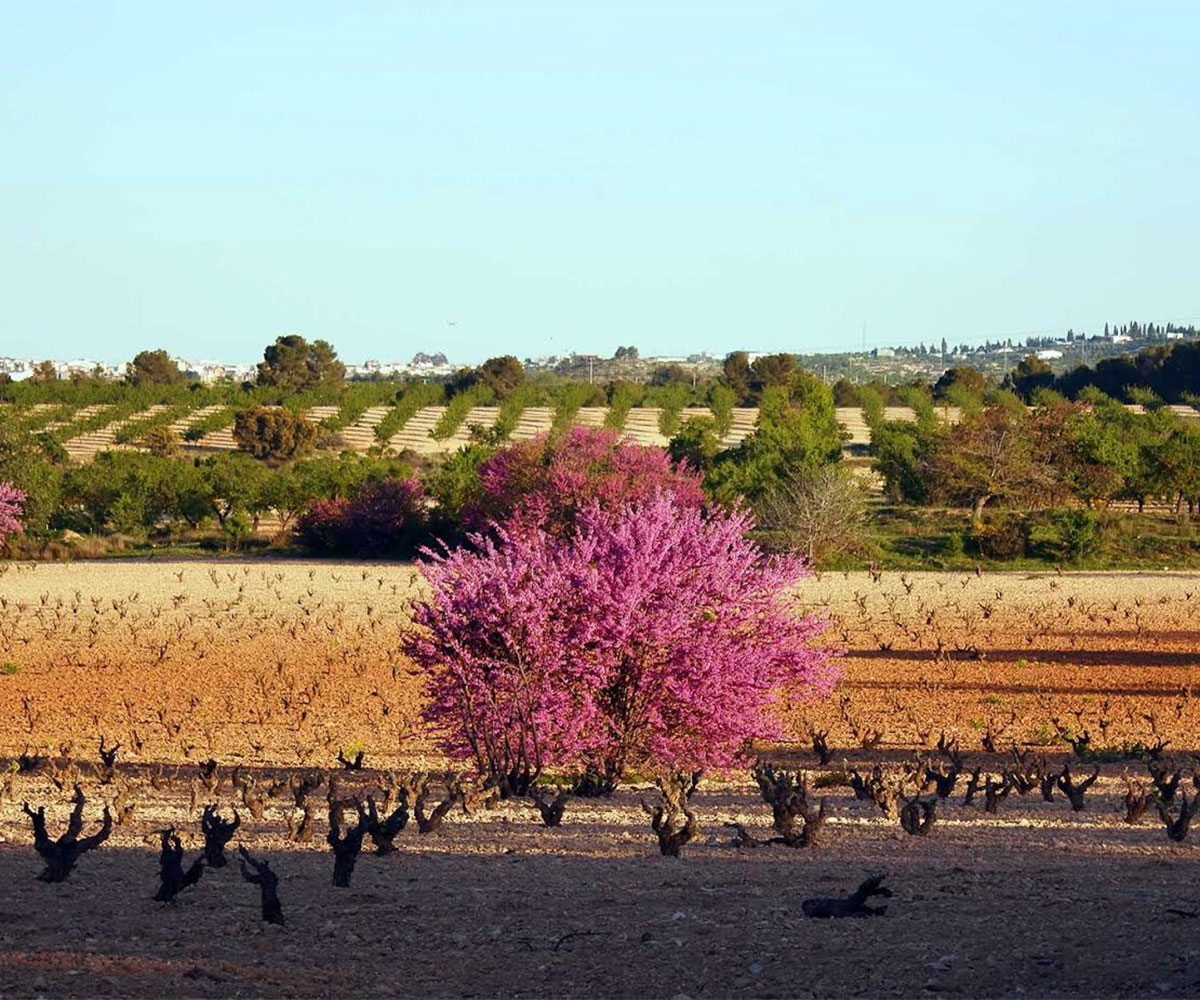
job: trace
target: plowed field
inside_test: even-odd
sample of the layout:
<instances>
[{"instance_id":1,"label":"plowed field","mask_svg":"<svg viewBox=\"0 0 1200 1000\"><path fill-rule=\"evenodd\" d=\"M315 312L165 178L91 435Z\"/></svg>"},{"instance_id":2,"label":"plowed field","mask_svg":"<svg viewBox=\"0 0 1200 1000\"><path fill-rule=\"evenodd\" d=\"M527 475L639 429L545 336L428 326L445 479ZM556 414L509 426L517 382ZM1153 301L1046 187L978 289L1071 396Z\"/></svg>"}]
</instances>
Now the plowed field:
<instances>
[{"instance_id":1,"label":"plowed field","mask_svg":"<svg viewBox=\"0 0 1200 1000\"><path fill-rule=\"evenodd\" d=\"M1200 577L1177 575L826 575L805 585L797 600L829 618L828 642L844 651L842 684L829 703L791 705L786 718L796 742L763 751L807 770L830 814L818 848L734 847L732 821L767 838L772 817L748 775L704 779L693 801L703 831L678 860L661 858L640 805L647 786L624 787L610 800L571 800L561 828L546 829L528 802L452 811L440 832L421 835L410 822L387 857L363 851L349 889L332 888L324 809L331 776L337 796L375 791L388 783L387 770L446 767L415 729L421 691L399 651L407 598L419 584L411 567L294 563L138 563L8 565L0 577L0 759L27 758L0 789L0 996L320 996L337 995L540 996L1200 996L1200 833L1173 844L1152 805L1135 825L1124 823L1125 780L1148 784L1147 751L1179 770L1188 801L1200 722L1193 686L1200 661ZM235 863L209 871L173 904L155 903L159 829L177 826L190 860L200 847L199 810L210 800L242 820L235 839L278 870L286 927L261 923L256 888L242 881ZM955 741L965 770L927 837L913 836L839 781L844 771L897 770L916 755L949 765L937 741ZM22 800L47 805L51 837L63 830L73 781L86 792L85 833L109 800L133 809L65 884L43 885ZM1005 769L1058 771L1069 761L1078 781L1101 769L1082 810L1015 790L988 814L981 794L963 804L970 772L999 779ZM818 922L802 915L803 898L842 895L879 870L895 892L884 917ZM310 794L316 828L309 844L288 835L301 816L289 781L320 769L327 780ZM102 783L96 748L100 735L119 746L115 781ZM364 752L365 771L342 770L337 752ZM808 732L826 736L831 760L819 765ZM264 799L260 819L247 806L246 786ZM208 782L198 776L208 759L219 763Z\"/></svg>"}]
</instances>

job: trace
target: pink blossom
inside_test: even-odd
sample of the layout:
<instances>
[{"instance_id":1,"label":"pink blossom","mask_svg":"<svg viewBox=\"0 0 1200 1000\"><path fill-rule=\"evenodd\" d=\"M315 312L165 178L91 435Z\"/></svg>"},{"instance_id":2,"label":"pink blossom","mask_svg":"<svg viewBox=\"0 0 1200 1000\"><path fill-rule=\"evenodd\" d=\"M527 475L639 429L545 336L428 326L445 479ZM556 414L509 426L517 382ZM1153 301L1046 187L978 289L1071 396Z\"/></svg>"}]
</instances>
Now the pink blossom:
<instances>
[{"instance_id":1,"label":"pink blossom","mask_svg":"<svg viewBox=\"0 0 1200 1000\"><path fill-rule=\"evenodd\" d=\"M824 622L795 612L790 591L808 574L802 562L791 559L768 560L745 535L752 522L746 512L704 514L698 507L662 493L614 512L595 502L577 513L575 533L563 537L544 527L498 525L494 538L473 538L476 548L427 555L423 568L433 594L416 607L417 632L406 641L408 650L427 676L431 698L426 718L440 730L449 753L474 760L482 772L502 780L534 777L543 767L582 768L615 779L629 767L728 767L744 758L747 741L779 736L780 720L772 710L781 691L828 692L836 675L827 652L813 645Z\"/></svg>"},{"instance_id":2,"label":"pink blossom","mask_svg":"<svg viewBox=\"0 0 1200 1000\"><path fill-rule=\"evenodd\" d=\"M391 552L411 552L412 540L424 521L424 493L418 479L386 478L365 482L353 498L335 498L316 500L298 519L295 532L300 542L313 549L362 557L378 557Z\"/></svg>"},{"instance_id":3,"label":"pink blossom","mask_svg":"<svg viewBox=\"0 0 1200 1000\"><path fill-rule=\"evenodd\" d=\"M10 482L0 482L0 543L3 543L7 536L20 532L23 528L20 519L23 513L25 501L27 497L26 493L18 489Z\"/></svg>"},{"instance_id":4,"label":"pink blossom","mask_svg":"<svg viewBox=\"0 0 1200 1000\"><path fill-rule=\"evenodd\" d=\"M688 470L674 468L666 451L622 440L614 429L575 427L559 440L546 435L499 450L480 467L481 492L462 513L468 529L481 530L490 522L504 522L511 533L539 526L556 533L571 531L581 511L594 504L612 513L633 502L644 501L666 491L682 506L700 507L705 500L700 477Z\"/></svg>"}]
</instances>

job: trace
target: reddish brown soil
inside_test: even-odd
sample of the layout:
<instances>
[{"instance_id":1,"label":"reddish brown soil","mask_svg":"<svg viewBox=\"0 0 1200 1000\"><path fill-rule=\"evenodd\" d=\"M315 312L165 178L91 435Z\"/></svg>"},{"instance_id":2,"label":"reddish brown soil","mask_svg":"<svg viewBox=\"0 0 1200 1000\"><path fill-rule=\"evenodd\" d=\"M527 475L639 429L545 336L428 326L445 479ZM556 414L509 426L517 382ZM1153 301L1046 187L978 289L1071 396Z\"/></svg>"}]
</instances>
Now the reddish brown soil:
<instances>
[{"instance_id":1,"label":"reddish brown soil","mask_svg":"<svg viewBox=\"0 0 1200 1000\"><path fill-rule=\"evenodd\" d=\"M329 767L338 747L360 742L371 766L414 766L422 747L399 739L419 700L396 649L411 572L407 567L236 566L192 564L11 567L0 579L0 661L19 663L19 672L0 676L0 754L39 753L93 760L96 733L118 741L137 805L132 818L62 886L42 885L20 800L50 803L52 833L66 820L66 795L53 786L46 767L14 777L13 799L0 805L0 996L62 995L815 996L1200 996L1200 916L1200 859L1198 831L1176 846L1150 814L1133 828L1121 823L1122 769L1144 776L1140 761L1107 763L1084 812L1014 793L995 816L954 796L928 838L913 838L841 787L826 790L832 817L822 848L738 850L721 823L737 820L765 832L770 814L745 779L703 783L695 802L705 833L676 860L659 858L633 788L607 801L572 802L561 830L544 830L530 806L515 802L465 817L457 810L439 835L403 831L394 857L362 856L351 889L333 889L322 820L310 847L285 840L290 798L272 799L262 822L247 817L239 838L280 871L286 929L259 921L256 891L230 867L209 873L174 905L156 904L156 830L175 823L191 851L200 843L189 793L196 762L211 756L265 776L299 765ZM1200 578L1177 576L932 576L909 579L838 575L810 583L801 599L831 616L831 638L848 647L843 688L830 704L797 706L788 725L828 727L839 763L911 757L920 733L950 731L976 764L997 772L1003 757L984 753L979 739L989 732L1000 748L1036 740L1052 765L1064 759L1065 746L1048 743L1054 717L1103 746L1152 741L1152 724L1182 765L1200 744L1200 719L1189 689L1199 661ZM813 922L800 912L804 897L848 893L867 872L884 870L896 892L885 918ZM182 768L165 791L152 790L145 771L163 762ZM109 792L83 767L91 819ZM855 749L855 728L883 735L877 750ZM782 755L816 767L806 745L780 748ZM227 812L235 799L227 782L217 797Z\"/></svg>"},{"instance_id":2,"label":"reddish brown soil","mask_svg":"<svg viewBox=\"0 0 1200 1000\"><path fill-rule=\"evenodd\" d=\"M830 729L833 744L856 746L853 726L882 732L884 747L930 747L944 729L965 747L977 747L989 728L997 745L1055 746L1058 727L1089 733L1094 747L1168 739L1174 752L1200 748L1200 691L1194 692L1200 666L1200 575L1192 574L887 574L877 581L864 574L829 574L804 589L803 605L830 618L829 638L846 651L841 691L831 702L800 713L802 724Z\"/></svg>"}]
</instances>

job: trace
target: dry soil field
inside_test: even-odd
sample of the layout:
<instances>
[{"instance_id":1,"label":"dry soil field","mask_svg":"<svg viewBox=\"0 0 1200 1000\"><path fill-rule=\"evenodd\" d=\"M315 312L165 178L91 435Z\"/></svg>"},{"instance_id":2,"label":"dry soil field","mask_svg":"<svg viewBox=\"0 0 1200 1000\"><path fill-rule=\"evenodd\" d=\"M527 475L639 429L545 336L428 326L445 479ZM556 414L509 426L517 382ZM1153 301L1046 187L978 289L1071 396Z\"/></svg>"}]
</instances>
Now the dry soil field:
<instances>
[{"instance_id":1,"label":"dry soil field","mask_svg":"<svg viewBox=\"0 0 1200 1000\"><path fill-rule=\"evenodd\" d=\"M831 702L787 709L797 743L769 751L818 775L938 755L938 738L957 739L967 770L927 838L912 836L841 784L824 789L830 816L819 848L736 848L727 821L767 836L771 814L747 775L703 782L693 801L704 830L678 860L661 858L638 803L646 788L621 789L611 800L571 801L561 828L545 829L527 802L451 814L440 832L421 835L410 822L387 857L363 851L350 888L332 888L322 809L310 844L288 836L299 815L288 779L320 768L340 778L339 795L381 786L387 769L443 767L412 727L420 693L398 650L406 597L418 583L411 567L292 563L153 563L7 566L0 583L0 751L5 762L33 758L0 794L0 996L59 995L832 996L1200 996L1200 830L1173 844L1151 808L1137 825L1124 824L1122 771L1146 781L1144 762L1106 761L1082 811L1013 791L994 814L962 802L969 771L1000 776L1015 743L1054 769L1070 757L1058 727L1103 749L1168 741L1162 755L1187 768L1200 748L1200 710L1191 689L1200 659L1200 577L1176 575L827 575L803 588L801 603L829 617L828 641L845 651L842 684ZM190 858L199 846L198 813L211 800L243 816L236 838L278 869L286 927L260 922L257 893L232 866L208 872L173 904L155 903L159 829L178 826ZM64 884L43 885L22 800L47 804L52 837L62 830L75 777L88 795L85 833L108 800L133 811ZM846 894L869 872L886 870L895 893L884 918L813 921L800 912L805 897ZM116 781L103 785L95 768L98 736L119 744ZM256 819L233 780L238 764L264 802ZM339 772L338 750L365 750L365 772ZM827 733L832 760L820 766L804 733ZM198 779L201 763L219 761L213 781Z\"/></svg>"}]
</instances>

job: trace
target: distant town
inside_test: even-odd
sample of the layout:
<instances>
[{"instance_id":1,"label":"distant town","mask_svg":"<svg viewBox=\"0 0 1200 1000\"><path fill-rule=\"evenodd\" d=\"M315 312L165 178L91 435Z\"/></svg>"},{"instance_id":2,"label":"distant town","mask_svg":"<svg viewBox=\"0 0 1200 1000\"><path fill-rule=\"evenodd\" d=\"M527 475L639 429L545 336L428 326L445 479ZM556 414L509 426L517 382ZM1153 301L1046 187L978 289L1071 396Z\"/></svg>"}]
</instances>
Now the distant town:
<instances>
[{"instance_id":1,"label":"distant town","mask_svg":"<svg viewBox=\"0 0 1200 1000\"><path fill-rule=\"evenodd\" d=\"M1193 325L1130 322L1123 324L1105 324L1102 332L1091 334L1069 330L1060 336L1035 336L988 341L975 345L934 342L833 353L795 353L798 362L830 383L844 377L854 382L876 379L895 383L935 379L951 366L970 365L998 378L1004 375L1022 358L1032 354L1058 372L1155 345L1198 338L1200 329ZM522 359L526 370L602 382L617 378L646 381L664 367L677 366L698 379L718 373L725 356L702 353L683 356L641 356L636 347L619 347L612 357L575 353ZM417 352L408 362L367 359L359 363L345 362L347 379L360 380L447 378L461 368L441 352ZM97 378L116 381L126 375L126 365L83 358L65 360L25 357L0 357L0 374L12 381L25 381L49 360L59 378ZM192 378L206 384L254 380L256 364L173 357L173 361ZM747 350L750 362L770 352Z\"/></svg>"}]
</instances>

